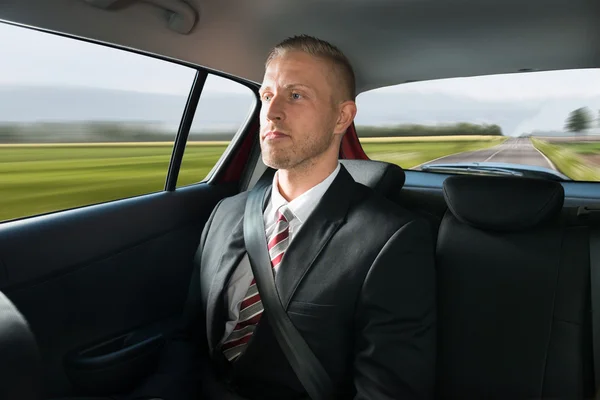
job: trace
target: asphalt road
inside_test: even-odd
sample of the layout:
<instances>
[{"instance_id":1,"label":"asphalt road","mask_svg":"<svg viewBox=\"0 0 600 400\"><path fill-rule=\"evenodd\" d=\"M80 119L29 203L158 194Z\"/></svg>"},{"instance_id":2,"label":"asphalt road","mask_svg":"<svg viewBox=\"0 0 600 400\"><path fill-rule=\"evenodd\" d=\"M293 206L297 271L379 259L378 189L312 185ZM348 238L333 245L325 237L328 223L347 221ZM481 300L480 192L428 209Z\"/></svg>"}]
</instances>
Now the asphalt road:
<instances>
[{"instance_id":1,"label":"asphalt road","mask_svg":"<svg viewBox=\"0 0 600 400\"><path fill-rule=\"evenodd\" d=\"M424 165L455 163L490 162L501 163L508 163L528 165L550 168L555 170L554 166L534 147L528 138L512 138L507 140L502 144L488 149L469 152L465 152L447 156L422 164Z\"/></svg>"}]
</instances>

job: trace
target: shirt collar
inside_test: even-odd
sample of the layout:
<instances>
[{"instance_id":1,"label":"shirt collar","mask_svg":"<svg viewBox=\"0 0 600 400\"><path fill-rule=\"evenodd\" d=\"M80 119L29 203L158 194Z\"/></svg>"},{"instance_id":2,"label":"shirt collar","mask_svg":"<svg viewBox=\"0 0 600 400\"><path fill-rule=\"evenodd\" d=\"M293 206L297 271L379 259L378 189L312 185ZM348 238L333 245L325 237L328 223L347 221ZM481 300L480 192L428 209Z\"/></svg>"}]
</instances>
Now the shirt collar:
<instances>
[{"instance_id":1,"label":"shirt collar","mask_svg":"<svg viewBox=\"0 0 600 400\"><path fill-rule=\"evenodd\" d=\"M314 210L322 197L329 188L341 169L339 161L336 169L325 179L321 182L290 202L288 203L286 199L281 195L278 189L278 173L276 172L273 180L271 198L272 205L274 210L278 210L282 206L286 204L301 224L306 220Z\"/></svg>"}]
</instances>

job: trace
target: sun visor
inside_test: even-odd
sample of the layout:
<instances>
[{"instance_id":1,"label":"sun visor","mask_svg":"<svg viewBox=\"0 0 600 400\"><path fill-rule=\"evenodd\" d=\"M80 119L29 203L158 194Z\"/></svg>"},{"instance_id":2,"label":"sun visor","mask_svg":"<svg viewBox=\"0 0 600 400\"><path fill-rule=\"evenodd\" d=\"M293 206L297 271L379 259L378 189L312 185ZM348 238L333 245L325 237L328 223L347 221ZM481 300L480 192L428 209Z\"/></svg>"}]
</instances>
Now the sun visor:
<instances>
[{"instance_id":1,"label":"sun visor","mask_svg":"<svg viewBox=\"0 0 600 400\"><path fill-rule=\"evenodd\" d=\"M164 16L166 20L168 28L181 34L189 34L196 25L199 15L198 11L188 2L181 0L84 0L86 3L99 8L115 11L129 7L136 3L145 3L153 5L164 10Z\"/></svg>"}]
</instances>

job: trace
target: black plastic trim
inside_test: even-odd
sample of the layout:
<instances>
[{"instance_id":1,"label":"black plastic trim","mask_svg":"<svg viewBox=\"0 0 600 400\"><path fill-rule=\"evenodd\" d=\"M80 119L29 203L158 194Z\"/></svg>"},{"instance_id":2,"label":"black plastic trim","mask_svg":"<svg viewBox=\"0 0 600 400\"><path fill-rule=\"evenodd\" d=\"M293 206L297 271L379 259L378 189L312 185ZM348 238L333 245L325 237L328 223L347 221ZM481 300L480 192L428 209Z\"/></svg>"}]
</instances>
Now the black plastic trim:
<instances>
[{"instance_id":1,"label":"black plastic trim","mask_svg":"<svg viewBox=\"0 0 600 400\"><path fill-rule=\"evenodd\" d=\"M149 374L156 365L165 342L165 338L161 333L136 343L127 343L131 334L118 337L84 351L68 355L64 360L64 364L67 375L73 384L82 391L99 395L107 395L130 390L139 381Z\"/></svg>"},{"instance_id":2,"label":"black plastic trim","mask_svg":"<svg viewBox=\"0 0 600 400\"><path fill-rule=\"evenodd\" d=\"M134 359L147 352L151 352L162 346L166 340L162 334L158 334L135 343L129 344L127 342L131 334L126 334L109 340L100 344L71 355L66 360L66 364L75 369L95 369L100 370Z\"/></svg>"},{"instance_id":3,"label":"black plastic trim","mask_svg":"<svg viewBox=\"0 0 600 400\"><path fill-rule=\"evenodd\" d=\"M565 193L565 207L569 207L596 204L600 204L600 182L582 182L571 181L567 182L560 182L564 189ZM443 198L442 188L445 179L453 175L447 174L405 170L406 180L405 184L402 190L410 191L429 192Z\"/></svg>"},{"instance_id":4,"label":"black plastic trim","mask_svg":"<svg viewBox=\"0 0 600 400\"><path fill-rule=\"evenodd\" d=\"M244 191L248 190L255 170L259 161L261 154L259 135L256 135L253 141L248 160L240 181L239 190Z\"/></svg>"},{"instance_id":5,"label":"black plastic trim","mask_svg":"<svg viewBox=\"0 0 600 400\"><path fill-rule=\"evenodd\" d=\"M259 118L261 109L261 104L256 87L253 91L255 98L254 108L240 128L223 155L214 167L211 173L207 179L208 182L215 180L219 181L225 172L225 166L237 161L233 159L237 152L240 146L242 146L246 135L256 134L258 132L249 132L254 126L253 122ZM250 164L246 163L245 171L253 170L256 164ZM253 141L253 149L259 145L258 139Z\"/></svg>"},{"instance_id":6,"label":"black plastic trim","mask_svg":"<svg viewBox=\"0 0 600 400\"><path fill-rule=\"evenodd\" d=\"M197 70L195 78L189 95L186 104L182 118L175 141L166 180L165 187L165 191L174 191L176 187L177 181L189 134L196 112L197 106L205 83L208 76L208 72L201 70Z\"/></svg>"}]
</instances>

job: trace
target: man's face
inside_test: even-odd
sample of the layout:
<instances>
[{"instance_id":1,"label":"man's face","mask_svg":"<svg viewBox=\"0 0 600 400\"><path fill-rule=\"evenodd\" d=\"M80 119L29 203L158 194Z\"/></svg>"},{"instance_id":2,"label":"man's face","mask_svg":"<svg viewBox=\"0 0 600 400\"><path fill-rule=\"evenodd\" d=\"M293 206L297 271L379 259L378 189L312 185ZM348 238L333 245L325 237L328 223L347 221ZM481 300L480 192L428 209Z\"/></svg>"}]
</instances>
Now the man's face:
<instances>
[{"instance_id":1,"label":"man's face","mask_svg":"<svg viewBox=\"0 0 600 400\"><path fill-rule=\"evenodd\" d=\"M309 164L328 151L337 158L338 141L335 136L343 133L334 133L339 114L333 90L333 69L330 63L302 52L289 52L274 59L268 64L260 92L262 104L260 119L260 142L263 160L266 165L276 169L290 169Z\"/></svg>"}]
</instances>

